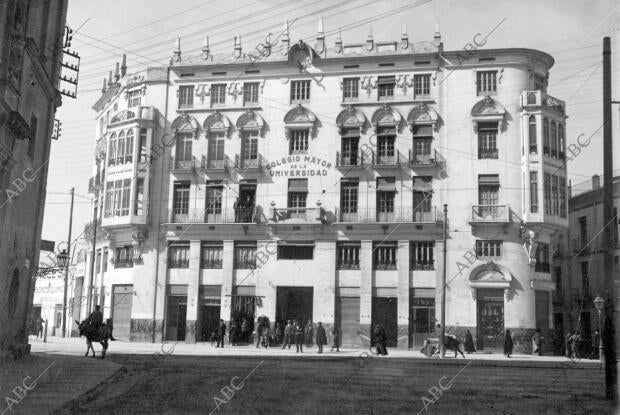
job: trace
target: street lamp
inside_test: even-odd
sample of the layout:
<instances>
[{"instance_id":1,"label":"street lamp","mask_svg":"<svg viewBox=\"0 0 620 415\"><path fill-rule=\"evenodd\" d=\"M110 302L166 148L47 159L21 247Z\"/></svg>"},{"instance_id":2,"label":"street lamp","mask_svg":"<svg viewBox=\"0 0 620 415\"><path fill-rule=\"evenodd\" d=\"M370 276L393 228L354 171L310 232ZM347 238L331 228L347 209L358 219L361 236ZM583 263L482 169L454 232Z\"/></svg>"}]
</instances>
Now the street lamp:
<instances>
[{"instance_id":1,"label":"street lamp","mask_svg":"<svg viewBox=\"0 0 620 415\"><path fill-rule=\"evenodd\" d=\"M602 363L603 359L603 345L602 336L603 332L602 328L601 319L602 311L604 306L605 300L599 296L597 296L593 301L596 309L598 312L599 321L598 327L599 325L599 358Z\"/></svg>"},{"instance_id":2,"label":"street lamp","mask_svg":"<svg viewBox=\"0 0 620 415\"><path fill-rule=\"evenodd\" d=\"M57 260L58 266L59 268L63 268L67 267L69 261L69 257L65 248L57 256Z\"/></svg>"}]
</instances>

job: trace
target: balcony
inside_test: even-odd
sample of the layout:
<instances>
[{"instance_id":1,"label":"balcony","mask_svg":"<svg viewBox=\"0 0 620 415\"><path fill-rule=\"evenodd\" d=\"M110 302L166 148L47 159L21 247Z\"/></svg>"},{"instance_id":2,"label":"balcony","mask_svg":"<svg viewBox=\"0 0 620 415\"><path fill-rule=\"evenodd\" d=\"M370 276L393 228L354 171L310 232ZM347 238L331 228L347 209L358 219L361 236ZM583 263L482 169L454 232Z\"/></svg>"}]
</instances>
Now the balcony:
<instances>
[{"instance_id":1,"label":"balcony","mask_svg":"<svg viewBox=\"0 0 620 415\"><path fill-rule=\"evenodd\" d=\"M227 170L231 165L230 159L226 156L222 159L210 159L205 156L202 156L200 166L202 170L223 171Z\"/></svg>"},{"instance_id":2,"label":"balcony","mask_svg":"<svg viewBox=\"0 0 620 415\"><path fill-rule=\"evenodd\" d=\"M202 259L201 262L201 269L222 269L223 261L222 259Z\"/></svg>"},{"instance_id":3,"label":"balcony","mask_svg":"<svg viewBox=\"0 0 620 415\"><path fill-rule=\"evenodd\" d=\"M534 91L523 91L521 94L521 107L522 109L530 107L547 107L554 110L558 111L563 114L565 113L565 102L543 92L539 90Z\"/></svg>"},{"instance_id":4,"label":"balcony","mask_svg":"<svg viewBox=\"0 0 620 415\"><path fill-rule=\"evenodd\" d=\"M272 209L272 214L268 222L275 223L298 224L317 224L322 223L321 212L321 208L305 208L301 207L297 208L273 208Z\"/></svg>"},{"instance_id":5,"label":"balcony","mask_svg":"<svg viewBox=\"0 0 620 415\"><path fill-rule=\"evenodd\" d=\"M433 167L438 164L436 150L433 150L431 153L427 154L414 153L412 150L409 150L409 167Z\"/></svg>"},{"instance_id":6,"label":"balcony","mask_svg":"<svg viewBox=\"0 0 620 415\"><path fill-rule=\"evenodd\" d=\"M358 151L354 154L348 153L346 154L339 152L336 153L336 168L344 169L363 168L372 164L372 154L366 155L363 151Z\"/></svg>"},{"instance_id":7,"label":"balcony","mask_svg":"<svg viewBox=\"0 0 620 415\"><path fill-rule=\"evenodd\" d=\"M511 223L511 211L508 205L474 205L472 208L472 216L470 222L472 224L476 223L477 224L482 223L486 224Z\"/></svg>"},{"instance_id":8,"label":"balcony","mask_svg":"<svg viewBox=\"0 0 620 415\"><path fill-rule=\"evenodd\" d=\"M188 160L181 159L170 156L169 161L169 170L177 172L190 172L195 170L198 166L197 160L193 157Z\"/></svg>"},{"instance_id":9,"label":"balcony","mask_svg":"<svg viewBox=\"0 0 620 415\"><path fill-rule=\"evenodd\" d=\"M590 252L588 241L579 237L577 238L572 239L572 248L573 254L586 255L588 255Z\"/></svg>"},{"instance_id":10,"label":"balcony","mask_svg":"<svg viewBox=\"0 0 620 415\"><path fill-rule=\"evenodd\" d=\"M102 171L89 179L89 185L88 189L89 193L95 193L101 190L103 187L105 179L105 169L102 170Z\"/></svg>"},{"instance_id":11,"label":"balcony","mask_svg":"<svg viewBox=\"0 0 620 415\"><path fill-rule=\"evenodd\" d=\"M226 210L220 209L215 209L212 207L208 209L191 209L186 213L171 213L169 223L211 223L216 224L255 223L253 222L259 218L256 218L256 208L230 209Z\"/></svg>"},{"instance_id":12,"label":"balcony","mask_svg":"<svg viewBox=\"0 0 620 415\"><path fill-rule=\"evenodd\" d=\"M235 168L246 171L259 170L264 169L266 165L265 160L263 156L259 154L256 158L252 158L246 159L236 156L235 161Z\"/></svg>"},{"instance_id":13,"label":"balcony","mask_svg":"<svg viewBox=\"0 0 620 415\"><path fill-rule=\"evenodd\" d=\"M357 212L352 213L346 212L340 212L336 215L339 222L364 223L402 223L406 222L415 223L434 223L442 221L442 215L440 210L436 208L432 208L431 212L426 212L410 208L395 208L390 212L385 212L375 208L367 208L365 209L357 209Z\"/></svg>"},{"instance_id":14,"label":"balcony","mask_svg":"<svg viewBox=\"0 0 620 415\"><path fill-rule=\"evenodd\" d=\"M401 159L400 154L397 150L394 155L387 155L373 154L373 161L372 163L375 168L400 168Z\"/></svg>"},{"instance_id":15,"label":"balcony","mask_svg":"<svg viewBox=\"0 0 620 415\"><path fill-rule=\"evenodd\" d=\"M133 259L129 258L117 258L116 260L115 258L113 263L115 268L132 268L134 265Z\"/></svg>"},{"instance_id":16,"label":"balcony","mask_svg":"<svg viewBox=\"0 0 620 415\"><path fill-rule=\"evenodd\" d=\"M103 136L96 141L95 152L95 159L98 160L105 160L106 157L107 147L106 139Z\"/></svg>"},{"instance_id":17,"label":"balcony","mask_svg":"<svg viewBox=\"0 0 620 415\"><path fill-rule=\"evenodd\" d=\"M478 159L498 159L498 150L496 149L479 149L478 152Z\"/></svg>"},{"instance_id":18,"label":"balcony","mask_svg":"<svg viewBox=\"0 0 620 415\"><path fill-rule=\"evenodd\" d=\"M435 266L434 261L427 261L413 262L413 260L410 264L410 270L421 271L431 271L435 270Z\"/></svg>"}]
</instances>

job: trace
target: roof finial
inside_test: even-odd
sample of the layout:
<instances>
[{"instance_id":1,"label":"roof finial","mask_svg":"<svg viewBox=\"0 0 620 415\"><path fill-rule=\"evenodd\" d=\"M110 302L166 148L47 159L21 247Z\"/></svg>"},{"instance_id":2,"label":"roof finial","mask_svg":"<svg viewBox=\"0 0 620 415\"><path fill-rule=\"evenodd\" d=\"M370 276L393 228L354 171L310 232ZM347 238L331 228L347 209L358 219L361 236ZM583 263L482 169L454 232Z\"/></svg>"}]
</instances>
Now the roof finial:
<instances>
[{"instance_id":1,"label":"roof finial","mask_svg":"<svg viewBox=\"0 0 620 415\"><path fill-rule=\"evenodd\" d=\"M113 82L113 71L109 71L108 84L108 86L112 86Z\"/></svg>"},{"instance_id":2,"label":"roof finial","mask_svg":"<svg viewBox=\"0 0 620 415\"><path fill-rule=\"evenodd\" d=\"M241 49L242 51L241 44L241 38L240 34L237 34L234 38L234 57L238 59L239 58L241 57Z\"/></svg>"},{"instance_id":3,"label":"roof finial","mask_svg":"<svg viewBox=\"0 0 620 415\"><path fill-rule=\"evenodd\" d=\"M114 79L117 84L119 80L120 79L120 75L119 64L117 61L115 67Z\"/></svg>"},{"instance_id":4,"label":"roof finial","mask_svg":"<svg viewBox=\"0 0 620 415\"><path fill-rule=\"evenodd\" d=\"M374 40L372 30L372 26L371 24L367 40L367 50L371 52L374 46Z\"/></svg>"},{"instance_id":5,"label":"roof finial","mask_svg":"<svg viewBox=\"0 0 620 415\"><path fill-rule=\"evenodd\" d=\"M126 54L123 54L122 61L120 68L121 72L121 77L124 77L126 73L127 69L126 60Z\"/></svg>"},{"instance_id":6,"label":"roof finial","mask_svg":"<svg viewBox=\"0 0 620 415\"><path fill-rule=\"evenodd\" d=\"M325 36L323 26L323 20L322 16L319 20L318 25L318 31L316 39L315 47L315 51L320 55L324 54L326 50L325 43Z\"/></svg>"},{"instance_id":7,"label":"roof finial","mask_svg":"<svg viewBox=\"0 0 620 415\"><path fill-rule=\"evenodd\" d=\"M180 62L181 60L181 42L180 37L177 37L176 41L175 42L175 47L173 50L173 56L172 58L173 62Z\"/></svg>"},{"instance_id":8,"label":"roof finial","mask_svg":"<svg viewBox=\"0 0 620 415\"><path fill-rule=\"evenodd\" d=\"M403 24L403 27L401 37L401 49L408 49L409 45L409 41L407 32L407 28L406 24Z\"/></svg>"},{"instance_id":9,"label":"roof finial","mask_svg":"<svg viewBox=\"0 0 620 415\"><path fill-rule=\"evenodd\" d=\"M289 26L288 20L285 20L285 22L283 27L282 40L281 38L282 45L282 49L281 54L283 55L287 55L289 51L290 47Z\"/></svg>"},{"instance_id":10,"label":"roof finial","mask_svg":"<svg viewBox=\"0 0 620 415\"><path fill-rule=\"evenodd\" d=\"M107 88L106 78L103 78L103 84L101 92L104 93L106 92Z\"/></svg>"},{"instance_id":11,"label":"roof finial","mask_svg":"<svg viewBox=\"0 0 620 415\"><path fill-rule=\"evenodd\" d=\"M439 27L439 23L436 23L435 26L435 33L433 39L433 43L435 46L439 46L441 43L441 36Z\"/></svg>"},{"instance_id":12,"label":"roof finial","mask_svg":"<svg viewBox=\"0 0 620 415\"><path fill-rule=\"evenodd\" d=\"M204 42L204 46L203 44L201 58L204 60L208 60L210 55L209 37L207 36L206 35Z\"/></svg>"},{"instance_id":13,"label":"roof finial","mask_svg":"<svg viewBox=\"0 0 620 415\"><path fill-rule=\"evenodd\" d=\"M339 28L337 37L335 43L335 50L337 53L341 53L343 49L342 39L341 34L341 28Z\"/></svg>"}]
</instances>

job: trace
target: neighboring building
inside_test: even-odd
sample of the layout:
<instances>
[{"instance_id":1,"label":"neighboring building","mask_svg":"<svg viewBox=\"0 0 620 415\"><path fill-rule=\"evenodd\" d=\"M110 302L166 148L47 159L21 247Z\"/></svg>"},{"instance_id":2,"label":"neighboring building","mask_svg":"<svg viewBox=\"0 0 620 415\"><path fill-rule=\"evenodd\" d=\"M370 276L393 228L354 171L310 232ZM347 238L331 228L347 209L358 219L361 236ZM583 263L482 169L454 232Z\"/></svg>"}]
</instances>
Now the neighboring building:
<instances>
[{"instance_id":1,"label":"neighboring building","mask_svg":"<svg viewBox=\"0 0 620 415\"><path fill-rule=\"evenodd\" d=\"M29 352L28 334L33 291L33 276L38 262L40 238L43 218L49 154L55 112L61 101L58 86L63 50L63 35L65 28L67 0L32 1L28 0L9 0L0 2L0 230L3 239L0 245L0 310L0 359L23 356Z\"/></svg>"},{"instance_id":2,"label":"neighboring building","mask_svg":"<svg viewBox=\"0 0 620 415\"><path fill-rule=\"evenodd\" d=\"M385 326L391 346L419 348L440 319L443 264L443 205L448 204L446 323L449 331L461 335L471 329L481 350L502 349L505 329L512 330L517 351L531 351L531 337L538 326L549 339L553 328L551 295L555 287L550 274L550 248L554 235L567 229L564 103L545 93L553 57L532 49L505 49L445 52L438 32L432 42L409 42L406 32L395 42L376 42L370 34L366 42L346 45L337 37L334 48L328 48L321 27L314 48L301 41L291 43L287 28L278 41L245 53L237 38L232 54L212 55L207 42L199 57L184 56L179 42L173 56L167 91L160 82L166 71L153 78L120 75L95 106L100 127L98 160L105 160L103 228L110 239L99 246L112 263L95 293L111 293L111 302L105 301L105 317L114 316L115 336L120 323L128 340L163 340L206 341L219 319L254 322L263 314L273 323L291 318L340 327L343 346L366 346L377 323ZM158 143L169 144L161 157L151 148ZM534 230L535 240L521 238Z\"/></svg>"},{"instance_id":3,"label":"neighboring building","mask_svg":"<svg viewBox=\"0 0 620 415\"><path fill-rule=\"evenodd\" d=\"M595 332L599 330L599 316L592 300L604 293L605 279L609 278L604 269L604 245L603 189L600 176L594 175L592 180L571 186L571 197L569 201L569 227L566 233L566 249L562 253L562 264L554 268L553 275L558 288L556 310L556 320L564 323L566 333L570 330L578 330L583 340L582 355L590 355L598 345L594 343ZM614 220L609 226L613 226L614 242L614 259L616 279L619 280L620 236L618 226L618 210L620 210L620 175L613 178L614 210Z\"/></svg>"}]
</instances>

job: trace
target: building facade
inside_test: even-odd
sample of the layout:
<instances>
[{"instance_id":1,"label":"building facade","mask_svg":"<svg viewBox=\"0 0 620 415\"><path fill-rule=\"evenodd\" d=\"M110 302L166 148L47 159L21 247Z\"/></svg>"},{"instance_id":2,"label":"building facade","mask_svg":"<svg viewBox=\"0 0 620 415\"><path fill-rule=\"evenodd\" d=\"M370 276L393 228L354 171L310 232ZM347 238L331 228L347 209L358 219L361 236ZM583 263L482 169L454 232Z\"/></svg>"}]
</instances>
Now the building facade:
<instances>
[{"instance_id":1,"label":"building facade","mask_svg":"<svg viewBox=\"0 0 620 415\"><path fill-rule=\"evenodd\" d=\"M367 346L378 323L385 327L390 347L419 348L441 317L442 275L446 274L446 323L448 331L460 336L470 329L480 350L502 349L505 330L510 328L518 351L531 351L531 337L537 327L551 338L553 283L550 272L550 244L566 228L565 103L545 93L553 57L528 48L445 52L438 32L432 42L410 42L405 30L399 41L377 42L370 34L364 43L344 44L340 37L328 48L321 25L314 45L290 40L288 29L247 52L237 37L231 54L212 54L207 40L199 56L185 56L178 41L164 84L148 85L148 74L130 87L131 76L119 76L118 87L103 94L107 103L95 105L101 126L99 158L107 167L100 190L104 215L101 225L107 236L100 249L115 266L104 273L104 284L93 289L111 297L104 310L118 328L117 297L127 339L207 341L220 319L251 327L262 314L273 323L292 319L339 328L344 346ZM150 108L154 118L142 117L143 104ZM447 220L447 244L443 245L443 220Z\"/></svg>"},{"instance_id":2,"label":"building facade","mask_svg":"<svg viewBox=\"0 0 620 415\"><path fill-rule=\"evenodd\" d=\"M29 352L28 340L29 316L34 288L34 273L38 263L40 239L43 217L50 145L56 109L61 103L58 85L63 53L63 35L65 28L67 0L32 1L28 0L8 0L0 3L0 225L2 237L0 248L0 315L0 359L21 356Z\"/></svg>"}]
</instances>

